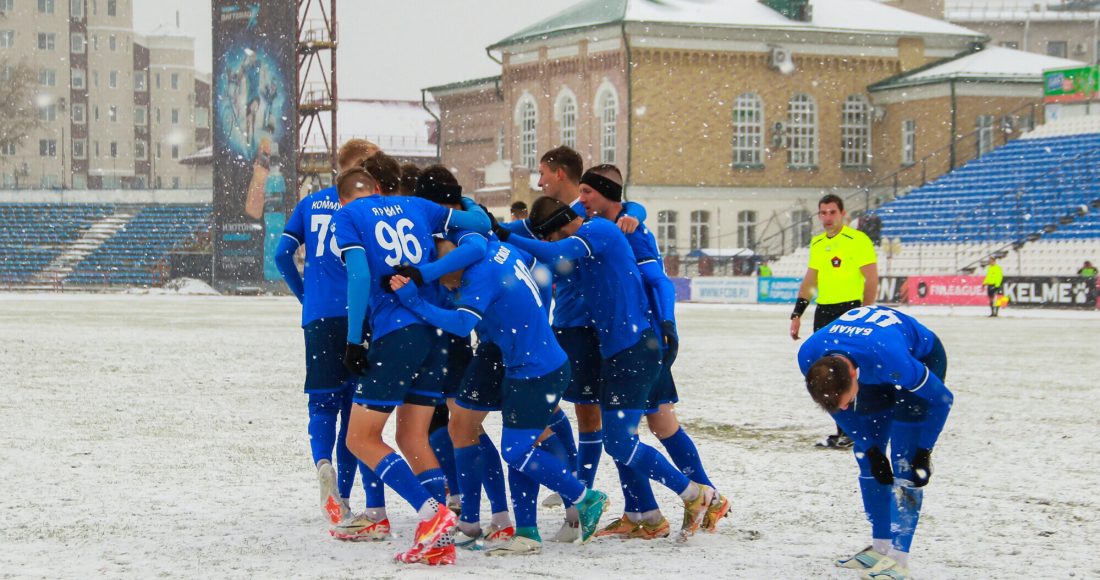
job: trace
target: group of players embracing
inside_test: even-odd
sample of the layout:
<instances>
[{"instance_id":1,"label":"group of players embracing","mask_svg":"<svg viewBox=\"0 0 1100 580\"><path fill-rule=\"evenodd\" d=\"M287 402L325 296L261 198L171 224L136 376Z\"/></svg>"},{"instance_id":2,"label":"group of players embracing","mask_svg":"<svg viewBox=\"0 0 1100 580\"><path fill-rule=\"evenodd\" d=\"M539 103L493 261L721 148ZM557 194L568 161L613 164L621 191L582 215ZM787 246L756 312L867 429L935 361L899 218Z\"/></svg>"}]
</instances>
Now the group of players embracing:
<instances>
[{"instance_id":1,"label":"group of players embracing","mask_svg":"<svg viewBox=\"0 0 1100 580\"><path fill-rule=\"evenodd\" d=\"M383 540L391 537L383 490L388 486L412 506L420 518L409 548L394 557L402 563L454 564L457 547L499 556L539 553L542 543L536 520L540 487L548 488L565 508L565 518L553 541L585 543L596 537L649 540L673 535L653 493L654 480L680 497L684 515L675 539L684 542L699 530L714 532L731 505L708 477L697 448L676 418L677 391L671 370L679 348L674 291L641 205L623 199L623 176L613 164L584 168L580 154L564 146L545 152L538 166L542 196L534 201L528 218L501 224L463 193L452 173L439 164L411 174L371 143L355 139L341 146L336 185L303 198L289 221L275 259L289 287L303 303L310 440L332 536L346 540ZM856 354L845 355L832 339L799 354L811 395L856 437L861 474L883 487L866 486L876 506L875 541L891 526L889 490L877 445L886 448L883 416L856 418L856 371ZM623 492L623 515L599 527L610 498L593 484L604 451L613 459ZM887 549L877 544L839 564L883 570ZM854 328L861 320L879 329L903 314L870 309L845 319ZM357 469L366 493L366 510L353 513L348 502ZM489 412L501 412L503 429L498 443L481 426ZM640 440L637 432L643 416L668 456ZM927 453L931 443L920 428L909 436L913 453ZM383 430L396 411L396 451L383 440ZM492 512L488 526L481 526L481 496L484 489ZM578 436L560 406L563 400L574 404ZM305 251L304 277L293 260L300 245ZM857 340L873 330L854 329L844 336ZM904 517L910 539L915 516ZM916 355L943 356L940 347ZM941 429L946 410L935 416ZM913 339L932 341L931 333Z\"/></svg>"}]
</instances>

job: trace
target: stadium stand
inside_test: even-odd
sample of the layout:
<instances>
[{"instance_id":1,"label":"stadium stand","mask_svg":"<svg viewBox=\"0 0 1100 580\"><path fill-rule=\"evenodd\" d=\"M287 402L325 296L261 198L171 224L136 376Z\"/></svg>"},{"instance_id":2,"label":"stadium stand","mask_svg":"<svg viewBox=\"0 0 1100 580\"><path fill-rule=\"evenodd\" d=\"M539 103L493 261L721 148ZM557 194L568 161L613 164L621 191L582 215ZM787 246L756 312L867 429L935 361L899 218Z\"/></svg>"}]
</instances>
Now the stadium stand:
<instances>
[{"instance_id":1,"label":"stadium stand","mask_svg":"<svg viewBox=\"0 0 1100 580\"><path fill-rule=\"evenodd\" d=\"M105 204L0 204L0 251L5 256L0 262L0 285L25 284L50 263L97 221L113 212L113 206Z\"/></svg>"},{"instance_id":2,"label":"stadium stand","mask_svg":"<svg viewBox=\"0 0 1100 580\"><path fill-rule=\"evenodd\" d=\"M65 285L156 285L165 281L165 261L169 252L175 248L193 241L197 233L210 227L211 207L204 205L159 205L142 207L130 222L78 264L64 280Z\"/></svg>"},{"instance_id":3,"label":"stadium stand","mask_svg":"<svg viewBox=\"0 0 1100 580\"><path fill-rule=\"evenodd\" d=\"M0 263L0 285L8 287L61 282L68 286L93 285L155 285L164 281L164 262L171 249L190 243L199 233L209 230L212 211L210 205L163 205L129 206L120 204L0 203L0 249L5 257ZM66 258L75 262L72 266L65 266Z\"/></svg>"}]
</instances>

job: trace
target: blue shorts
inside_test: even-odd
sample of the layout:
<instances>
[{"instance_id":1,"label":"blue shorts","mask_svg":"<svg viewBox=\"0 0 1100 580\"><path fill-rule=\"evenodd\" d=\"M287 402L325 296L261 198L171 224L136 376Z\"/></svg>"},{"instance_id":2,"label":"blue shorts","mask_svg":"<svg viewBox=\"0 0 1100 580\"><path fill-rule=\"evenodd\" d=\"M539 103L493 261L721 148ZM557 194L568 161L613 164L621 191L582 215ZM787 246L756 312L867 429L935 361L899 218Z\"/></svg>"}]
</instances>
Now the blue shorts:
<instances>
[{"instance_id":1,"label":"blue shorts","mask_svg":"<svg viewBox=\"0 0 1100 580\"><path fill-rule=\"evenodd\" d=\"M567 401L577 404L598 404L602 384L601 367L601 358L597 331L592 327L573 327L569 328L555 328L554 332L559 344L566 354L571 367L571 379L563 397Z\"/></svg>"},{"instance_id":2,"label":"blue shorts","mask_svg":"<svg viewBox=\"0 0 1100 580\"><path fill-rule=\"evenodd\" d=\"M473 351L469 337L462 337L444 332L444 337L447 359L444 371L443 392L444 397L449 399L457 397L467 368L473 357Z\"/></svg>"},{"instance_id":3,"label":"blue shorts","mask_svg":"<svg viewBox=\"0 0 1100 580\"><path fill-rule=\"evenodd\" d=\"M639 341L632 346L602 361L602 388L599 398L602 411L617 410L646 410L650 394L661 373L663 357L656 334L651 328L643 332Z\"/></svg>"},{"instance_id":4,"label":"blue shorts","mask_svg":"<svg viewBox=\"0 0 1100 580\"><path fill-rule=\"evenodd\" d=\"M647 399L646 414L651 414L657 412L661 404L678 403L678 395L671 369L671 351L666 350L663 357L661 371Z\"/></svg>"},{"instance_id":5,"label":"blue shorts","mask_svg":"<svg viewBox=\"0 0 1100 580\"><path fill-rule=\"evenodd\" d=\"M468 366L462 380L456 402L461 407L477 411L498 411L502 408L504 372L501 349L497 345L491 342L480 342Z\"/></svg>"},{"instance_id":6,"label":"blue shorts","mask_svg":"<svg viewBox=\"0 0 1100 580\"><path fill-rule=\"evenodd\" d=\"M544 429L549 423L550 418L570 380L571 369L568 360L558 369L540 377L522 379L506 377L503 382L502 420L505 427L519 429Z\"/></svg>"},{"instance_id":7,"label":"blue shorts","mask_svg":"<svg viewBox=\"0 0 1100 580\"><path fill-rule=\"evenodd\" d=\"M375 411L388 412L405 403L427 406L434 406L441 402L446 354L444 339L435 328L420 324L414 324L394 331L371 343L368 355L368 372L357 379L354 402Z\"/></svg>"},{"instance_id":8,"label":"blue shorts","mask_svg":"<svg viewBox=\"0 0 1100 580\"><path fill-rule=\"evenodd\" d=\"M304 389L305 393L327 393L341 391L350 374L342 363L346 346L347 326L347 317L331 317L318 319L309 323L303 328L305 341L306 377Z\"/></svg>"}]
</instances>

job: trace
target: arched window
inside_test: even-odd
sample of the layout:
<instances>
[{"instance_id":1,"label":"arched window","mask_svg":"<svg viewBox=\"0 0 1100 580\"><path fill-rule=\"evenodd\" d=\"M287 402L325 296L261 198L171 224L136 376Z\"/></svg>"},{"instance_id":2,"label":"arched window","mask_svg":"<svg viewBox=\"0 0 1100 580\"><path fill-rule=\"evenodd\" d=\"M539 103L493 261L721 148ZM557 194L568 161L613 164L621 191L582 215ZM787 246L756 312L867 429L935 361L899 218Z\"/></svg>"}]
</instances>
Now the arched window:
<instances>
[{"instance_id":1,"label":"arched window","mask_svg":"<svg viewBox=\"0 0 1100 580\"><path fill-rule=\"evenodd\" d=\"M738 212L738 248L754 248L756 241L755 229L757 215L755 211L747 210Z\"/></svg>"},{"instance_id":2,"label":"arched window","mask_svg":"<svg viewBox=\"0 0 1100 580\"><path fill-rule=\"evenodd\" d=\"M600 132L600 163L616 164L616 152L617 130L616 124L618 111L616 94L612 88L608 87L600 91L596 101L596 112L598 116Z\"/></svg>"},{"instance_id":3,"label":"arched window","mask_svg":"<svg viewBox=\"0 0 1100 580\"><path fill-rule=\"evenodd\" d=\"M845 100L842 111L841 125L842 143L842 165L846 167L866 167L870 165L871 145L871 124L870 105L864 97L859 95L852 95Z\"/></svg>"},{"instance_id":4,"label":"arched window","mask_svg":"<svg viewBox=\"0 0 1100 580\"><path fill-rule=\"evenodd\" d=\"M518 104L516 120L519 127L520 165L533 170L537 168L537 112L534 101L529 96L525 96Z\"/></svg>"},{"instance_id":5,"label":"arched window","mask_svg":"<svg viewBox=\"0 0 1100 580\"><path fill-rule=\"evenodd\" d=\"M709 224L710 218L709 211L701 210L691 212L691 249L695 250L709 247Z\"/></svg>"},{"instance_id":6,"label":"arched window","mask_svg":"<svg viewBox=\"0 0 1100 580\"><path fill-rule=\"evenodd\" d=\"M745 93L738 96L735 102L733 113L734 144L734 164L740 166L758 166L763 164L764 134L764 116L762 99L755 93Z\"/></svg>"},{"instance_id":7,"label":"arched window","mask_svg":"<svg viewBox=\"0 0 1100 580\"><path fill-rule=\"evenodd\" d=\"M565 94L560 97L558 110L559 116L560 138L560 144L576 150L576 116L577 112L576 101L571 94Z\"/></svg>"},{"instance_id":8,"label":"arched window","mask_svg":"<svg viewBox=\"0 0 1100 580\"><path fill-rule=\"evenodd\" d=\"M792 167L816 167L818 162L816 133L817 129L816 114L816 104L811 96L799 93L793 96L788 105L788 133L789 137L788 156L788 164Z\"/></svg>"},{"instance_id":9,"label":"arched window","mask_svg":"<svg viewBox=\"0 0 1100 580\"><path fill-rule=\"evenodd\" d=\"M673 255L677 253L677 227L678 215L676 211L668 210L658 211L658 218L657 239L660 252L664 255Z\"/></svg>"}]
</instances>

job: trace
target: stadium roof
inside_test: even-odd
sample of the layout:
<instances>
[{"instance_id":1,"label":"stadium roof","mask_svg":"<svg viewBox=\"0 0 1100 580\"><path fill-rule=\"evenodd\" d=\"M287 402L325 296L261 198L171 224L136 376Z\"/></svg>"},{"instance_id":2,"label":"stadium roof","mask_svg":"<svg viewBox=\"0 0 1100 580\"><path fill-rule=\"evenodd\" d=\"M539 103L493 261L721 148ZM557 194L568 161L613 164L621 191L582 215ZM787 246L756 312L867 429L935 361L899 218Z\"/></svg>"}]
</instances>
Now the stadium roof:
<instances>
[{"instance_id":1,"label":"stadium roof","mask_svg":"<svg viewBox=\"0 0 1100 580\"><path fill-rule=\"evenodd\" d=\"M870 34L943 35L984 39L984 34L956 25L919 15L871 0L812 0L812 21L806 22L789 19L756 0L585 0L565 10L519 31L491 45L490 50L603 26L626 23L657 23L710 28L735 28Z\"/></svg>"},{"instance_id":2,"label":"stadium roof","mask_svg":"<svg viewBox=\"0 0 1100 580\"><path fill-rule=\"evenodd\" d=\"M954 80L998 82L1007 83L1017 82L1028 83L1038 83L1042 81L1044 70L1080 66L1084 64L1076 61L1000 47L989 47L982 50L964 54L954 58L940 61L876 83L870 86L869 90L876 91L911 86L931 84Z\"/></svg>"}]
</instances>

